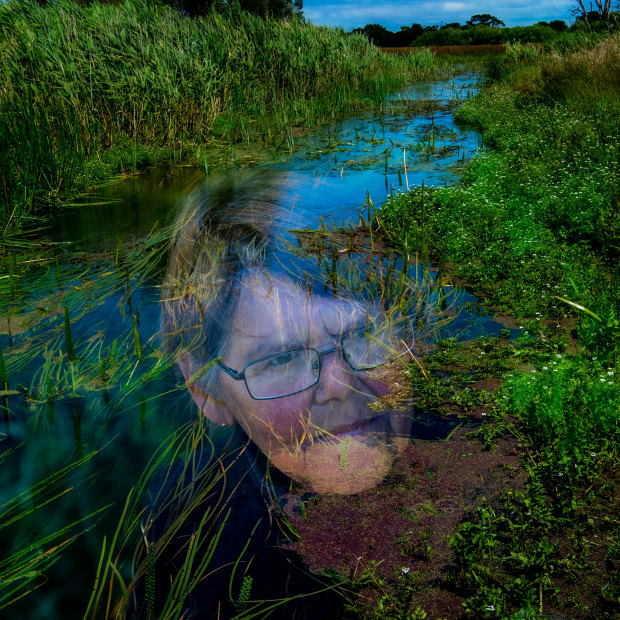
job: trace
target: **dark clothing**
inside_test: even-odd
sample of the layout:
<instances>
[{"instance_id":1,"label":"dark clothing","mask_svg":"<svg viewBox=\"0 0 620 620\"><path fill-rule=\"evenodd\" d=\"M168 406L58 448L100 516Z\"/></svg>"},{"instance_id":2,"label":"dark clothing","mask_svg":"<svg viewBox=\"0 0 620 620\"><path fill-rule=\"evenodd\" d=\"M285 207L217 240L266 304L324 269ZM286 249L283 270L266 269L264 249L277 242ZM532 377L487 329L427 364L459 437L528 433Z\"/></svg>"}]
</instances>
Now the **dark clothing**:
<instances>
[{"instance_id":1,"label":"dark clothing","mask_svg":"<svg viewBox=\"0 0 620 620\"><path fill-rule=\"evenodd\" d=\"M149 507L153 516L151 521L147 520L147 539L158 551L143 552L144 576L138 581L130 618L161 617L163 611L171 609L172 594L182 600L183 618L228 618L249 616L276 618L337 618L341 599L331 588L335 582L307 571L293 552L281 548L288 541L286 520L280 504L290 489L291 481L277 470L268 468L266 458L238 429L230 432L225 448L210 444L196 450L189 462L177 462L171 467L159 472L149 492ZM183 569L192 557L190 572ZM186 574L190 575L186 582L181 578ZM231 451L230 444L238 446Z\"/></svg>"}]
</instances>

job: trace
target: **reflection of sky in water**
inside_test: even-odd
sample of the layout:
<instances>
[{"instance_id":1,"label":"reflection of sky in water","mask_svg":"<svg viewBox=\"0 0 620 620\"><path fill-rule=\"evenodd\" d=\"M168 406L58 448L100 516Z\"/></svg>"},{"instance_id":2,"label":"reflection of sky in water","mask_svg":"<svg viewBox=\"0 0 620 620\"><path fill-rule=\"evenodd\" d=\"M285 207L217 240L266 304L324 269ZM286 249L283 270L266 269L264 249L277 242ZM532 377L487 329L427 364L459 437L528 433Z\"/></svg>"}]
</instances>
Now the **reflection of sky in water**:
<instances>
[{"instance_id":1,"label":"reflection of sky in water","mask_svg":"<svg viewBox=\"0 0 620 620\"><path fill-rule=\"evenodd\" d=\"M461 76L447 83L415 85L393 94L391 103L380 113L368 113L345 120L334 121L314 132L306 139L301 149L286 161L273 167L288 171L287 184L292 190L286 204L292 226L316 226L320 217L332 218L339 223L349 220L357 223L357 213L363 207L367 193L377 208L391 191L406 190L407 181L410 187L419 185L441 185L454 182L459 176L458 163L473 156L479 146L479 134L473 130L456 126L450 102L456 97L462 99L474 93L471 76ZM434 111L413 113L419 106L420 99L435 101L438 108ZM407 175L404 174L403 149L406 149Z\"/></svg>"},{"instance_id":2,"label":"reflection of sky in water","mask_svg":"<svg viewBox=\"0 0 620 620\"><path fill-rule=\"evenodd\" d=\"M459 166L474 155L479 146L480 136L473 130L456 126L453 118L454 100L462 100L474 94L476 88L472 76L464 75L447 82L413 85L394 93L381 112L366 113L347 119L332 121L295 140L297 151L284 161L254 168L251 173L264 186L278 186L273 214L274 232L291 241L290 229L317 228L323 221L337 225L358 222L358 213L363 210L368 195L377 209L390 191L405 191L408 186L454 183L460 174ZM114 246L117 242L144 236L156 223L163 224L171 221L188 188L204 180L204 172L188 169L174 169L134 177L100 191L93 198L94 206L77 208L58 215L47 235L50 239L75 242L84 249L101 244ZM497 333L503 327L486 315L464 310L441 335L469 339L480 335ZM218 185L220 179L231 173L222 171L206 179L206 191ZM477 301L469 293L461 291L460 304ZM293 266L284 254L281 260L286 269ZM404 174L403 149L406 149L407 175Z\"/></svg>"},{"instance_id":3,"label":"reflection of sky in water","mask_svg":"<svg viewBox=\"0 0 620 620\"><path fill-rule=\"evenodd\" d=\"M381 113L366 113L347 119L332 121L313 130L305 137L295 138L296 152L281 163L261 165L258 169L277 178L288 189L282 196L280 217L282 228L316 226L320 217L333 218L338 224L348 220L355 222L368 194L377 208L391 190L405 190L408 179L409 186L453 183L458 177L460 164L473 156L479 145L479 134L473 130L456 126L449 102L454 98L463 99L476 92L472 76L460 76L451 81L411 86L393 94ZM89 207L80 206L57 215L47 236L56 240L88 243L145 234L157 223L169 222L187 189L204 178L204 172L181 168L138 175L100 190L84 201L94 203ZM420 98L436 102L436 111L420 111ZM407 149L407 179L404 174L403 148ZM432 138L434 150L430 154L427 147ZM214 183L219 174L213 174Z\"/></svg>"}]
</instances>

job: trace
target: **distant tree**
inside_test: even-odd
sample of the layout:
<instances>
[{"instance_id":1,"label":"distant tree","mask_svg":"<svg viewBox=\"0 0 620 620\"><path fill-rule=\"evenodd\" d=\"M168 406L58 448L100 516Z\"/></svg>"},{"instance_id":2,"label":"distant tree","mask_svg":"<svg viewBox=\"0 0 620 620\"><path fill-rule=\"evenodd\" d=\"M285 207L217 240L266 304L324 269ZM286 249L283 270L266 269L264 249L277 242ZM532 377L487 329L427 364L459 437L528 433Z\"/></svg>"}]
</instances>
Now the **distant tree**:
<instances>
[{"instance_id":1,"label":"distant tree","mask_svg":"<svg viewBox=\"0 0 620 620\"><path fill-rule=\"evenodd\" d=\"M470 43L470 34L471 30L463 30L459 28L442 28L435 30L428 30L415 40L414 45L419 46L451 46L466 45Z\"/></svg>"},{"instance_id":2,"label":"distant tree","mask_svg":"<svg viewBox=\"0 0 620 620\"><path fill-rule=\"evenodd\" d=\"M378 46L388 47L393 45L392 44L394 33L379 24L368 24L361 28L357 28L352 31L354 33L364 34L368 39Z\"/></svg>"},{"instance_id":3,"label":"distant tree","mask_svg":"<svg viewBox=\"0 0 620 620\"><path fill-rule=\"evenodd\" d=\"M468 36L469 40L469 44L473 45L488 44L499 44L504 43L508 34L506 30L499 27L484 25L477 25L464 31Z\"/></svg>"},{"instance_id":4,"label":"distant tree","mask_svg":"<svg viewBox=\"0 0 620 620\"><path fill-rule=\"evenodd\" d=\"M440 30L442 30L450 28L455 29L459 29L461 28L461 24L457 22L452 22L454 23L443 24L445 25L440 26Z\"/></svg>"},{"instance_id":5,"label":"distant tree","mask_svg":"<svg viewBox=\"0 0 620 620\"><path fill-rule=\"evenodd\" d=\"M478 14L473 16L465 23L469 27L473 27L477 25L497 27L504 27L505 23L494 16L490 14Z\"/></svg>"},{"instance_id":6,"label":"distant tree","mask_svg":"<svg viewBox=\"0 0 620 620\"><path fill-rule=\"evenodd\" d=\"M424 28L418 23L413 23L410 28L410 31L414 39L413 40L419 36L424 32Z\"/></svg>"},{"instance_id":7,"label":"distant tree","mask_svg":"<svg viewBox=\"0 0 620 620\"><path fill-rule=\"evenodd\" d=\"M391 46L398 47L405 47L410 45L416 39L419 34L417 30L414 31L411 27L407 26L401 26L400 30L392 34L391 41ZM420 33L422 29L420 26Z\"/></svg>"},{"instance_id":8,"label":"distant tree","mask_svg":"<svg viewBox=\"0 0 620 620\"><path fill-rule=\"evenodd\" d=\"M538 23L530 26L521 27L519 26L503 30L502 32L507 32L508 38L511 42L530 43L544 43L549 42L556 38L557 34L550 26L543 23Z\"/></svg>"},{"instance_id":9,"label":"distant tree","mask_svg":"<svg viewBox=\"0 0 620 620\"><path fill-rule=\"evenodd\" d=\"M571 10L572 15L579 21L583 21L589 28L595 21L601 20L607 32L613 30L618 24L617 14L612 9L613 0L594 0L597 9L596 11L588 10L585 5L584 0L575 0L574 6ZM616 1L615 3L617 8L619 3ZM590 10L593 4L590 2Z\"/></svg>"},{"instance_id":10,"label":"distant tree","mask_svg":"<svg viewBox=\"0 0 620 620\"><path fill-rule=\"evenodd\" d=\"M567 29L568 27L565 21L561 20L554 20L548 23L549 27L558 32L561 32Z\"/></svg>"}]
</instances>

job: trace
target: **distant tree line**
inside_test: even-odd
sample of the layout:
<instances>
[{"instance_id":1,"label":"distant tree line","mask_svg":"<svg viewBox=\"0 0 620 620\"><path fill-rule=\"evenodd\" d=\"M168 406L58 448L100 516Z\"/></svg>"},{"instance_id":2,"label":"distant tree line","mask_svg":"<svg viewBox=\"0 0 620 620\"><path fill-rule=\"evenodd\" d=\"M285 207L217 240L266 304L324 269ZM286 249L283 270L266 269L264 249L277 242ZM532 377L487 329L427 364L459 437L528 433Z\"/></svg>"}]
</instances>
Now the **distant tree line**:
<instances>
[{"instance_id":1,"label":"distant tree line","mask_svg":"<svg viewBox=\"0 0 620 620\"><path fill-rule=\"evenodd\" d=\"M378 24L369 24L361 28L354 29L353 33L365 34L372 42L381 47L474 45L483 44L500 44L510 42L526 43L531 42L550 42L564 31L586 29L602 32L609 29L610 16L602 17L598 11L575 13L576 20L570 27L564 20L542 21L529 26L506 27L503 21L490 14L473 15L464 25L457 22L422 27L418 22L408 26L401 26L399 31L393 32Z\"/></svg>"}]
</instances>

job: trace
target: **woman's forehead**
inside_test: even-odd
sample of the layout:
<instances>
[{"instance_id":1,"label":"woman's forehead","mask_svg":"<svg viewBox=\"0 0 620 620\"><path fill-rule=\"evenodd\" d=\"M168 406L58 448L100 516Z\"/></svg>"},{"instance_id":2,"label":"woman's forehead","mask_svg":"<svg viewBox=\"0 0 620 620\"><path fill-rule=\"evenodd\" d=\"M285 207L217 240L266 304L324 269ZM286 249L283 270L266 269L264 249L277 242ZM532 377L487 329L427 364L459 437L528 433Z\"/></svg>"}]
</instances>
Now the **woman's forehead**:
<instances>
[{"instance_id":1,"label":"woman's forehead","mask_svg":"<svg viewBox=\"0 0 620 620\"><path fill-rule=\"evenodd\" d=\"M287 276L271 276L265 273L246 275L241 282L240 293L233 323L234 327L247 334L263 335L267 336L274 332L297 327L301 329L308 326L321 327L331 333L340 332L352 322L367 315L367 303L351 299L319 294L310 290Z\"/></svg>"}]
</instances>

